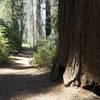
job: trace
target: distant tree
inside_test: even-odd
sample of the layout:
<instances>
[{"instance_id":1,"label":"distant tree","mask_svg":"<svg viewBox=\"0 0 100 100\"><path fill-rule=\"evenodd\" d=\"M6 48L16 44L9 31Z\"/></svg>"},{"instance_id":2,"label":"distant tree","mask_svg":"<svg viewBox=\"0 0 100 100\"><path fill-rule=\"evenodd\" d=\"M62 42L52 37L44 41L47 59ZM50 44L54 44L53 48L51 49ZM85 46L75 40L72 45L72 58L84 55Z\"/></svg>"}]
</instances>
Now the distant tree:
<instances>
[{"instance_id":1,"label":"distant tree","mask_svg":"<svg viewBox=\"0 0 100 100\"><path fill-rule=\"evenodd\" d=\"M35 20L34 18L35 24L35 30L36 34L40 34L40 0L36 0L35 3L35 16L34 14Z\"/></svg>"},{"instance_id":2,"label":"distant tree","mask_svg":"<svg viewBox=\"0 0 100 100\"><path fill-rule=\"evenodd\" d=\"M49 36L51 33L51 0L46 0L46 36Z\"/></svg>"},{"instance_id":3,"label":"distant tree","mask_svg":"<svg viewBox=\"0 0 100 100\"><path fill-rule=\"evenodd\" d=\"M23 44L24 44L30 47L33 47L34 41L34 33L33 35L34 31L34 21L33 23L34 19L34 10L33 12L34 8L34 5L33 7L34 3L35 2L32 2L36 0L24 0L23 3L23 18L24 16L23 21L24 26L23 39Z\"/></svg>"},{"instance_id":4,"label":"distant tree","mask_svg":"<svg viewBox=\"0 0 100 100\"><path fill-rule=\"evenodd\" d=\"M34 3L34 46L35 46L38 40L40 35L41 35L41 21L40 8L40 3L41 5L40 0L35 0Z\"/></svg>"},{"instance_id":5,"label":"distant tree","mask_svg":"<svg viewBox=\"0 0 100 100\"><path fill-rule=\"evenodd\" d=\"M59 0L51 0L51 33L53 33L57 38L58 28L58 6Z\"/></svg>"},{"instance_id":6,"label":"distant tree","mask_svg":"<svg viewBox=\"0 0 100 100\"><path fill-rule=\"evenodd\" d=\"M10 40L13 47L14 48L19 51L21 48L22 41L23 29L23 0L11 0L11 4L12 14L12 19L10 31L8 36Z\"/></svg>"}]
</instances>

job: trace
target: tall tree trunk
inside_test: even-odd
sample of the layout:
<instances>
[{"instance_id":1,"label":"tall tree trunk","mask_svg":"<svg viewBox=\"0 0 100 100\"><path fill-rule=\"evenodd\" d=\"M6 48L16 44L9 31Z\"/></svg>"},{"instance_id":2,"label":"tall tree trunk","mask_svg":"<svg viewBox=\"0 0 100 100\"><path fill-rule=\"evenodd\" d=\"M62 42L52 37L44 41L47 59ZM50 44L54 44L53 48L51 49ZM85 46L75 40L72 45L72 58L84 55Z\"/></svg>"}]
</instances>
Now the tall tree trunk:
<instances>
[{"instance_id":1,"label":"tall tree trunk","mask_svg":"<svg viewBox=\"0 0 100 100\"><path fill-rule=\"evenodd\" d=\"M35 29L35 32L38 34L40 34L40 0L36 0L35 3L35 13L34 17L35 27L34 25Z\"/></svg>"},{"instance_id":2,"label":"tall tree trunk","mask_svg":"<svg viewBox=\"0 0 100 100\"><path fill-rule=\"evenodd\" d=\"M41 33L41 28L40 21L41 23L40 19L41 21L40 10L40 0L34 0L34 47L36 45L38 38L39 40L39 36Z\"/></svg>"},{"instance_id":3,"label":"tall tree trunk","mask_svg":"<svg viewBox=\"0 0 100 100\"><path fill-rule=\"evenodd\" d=\"M99 35L100 29L100 0L59 0L59 37L58 42L59 40L56 56L54 62L54 67L51 74L51 78L54 80L60 79L59 78L60 76L63 77L64 82L65 86L76 85L84 87L88 86L92 84L95 84L100 86L100 79L99 75L100 71L100 34Z\"/></svg>"},{"instance_id":4,"label":"tall tree trunk","mask_svg":"<svg viewBox=\"0 0 100 100\"><path fill-rule=\"evenodd\" d=\"M49 36L51 33L51 4L50 0L46 0L46 36Z\"/></svg>"},{"instance_id":5,"label":"tall tree trunk","mask_svg":"<svg viewBox=\"0 0 100 100\"><path fill-rule=\"evenodd\" d=\"M23 3L23 15L24 13L23 20L24 27L23 34L24 32L23 37L23 39L24 43L29 45L31 47L35 46L32 44L34 44L34 40L33 27L34 27L33 22L34 18L33 13L33 0L24 0Z\"/></svg>"}]
</instances>

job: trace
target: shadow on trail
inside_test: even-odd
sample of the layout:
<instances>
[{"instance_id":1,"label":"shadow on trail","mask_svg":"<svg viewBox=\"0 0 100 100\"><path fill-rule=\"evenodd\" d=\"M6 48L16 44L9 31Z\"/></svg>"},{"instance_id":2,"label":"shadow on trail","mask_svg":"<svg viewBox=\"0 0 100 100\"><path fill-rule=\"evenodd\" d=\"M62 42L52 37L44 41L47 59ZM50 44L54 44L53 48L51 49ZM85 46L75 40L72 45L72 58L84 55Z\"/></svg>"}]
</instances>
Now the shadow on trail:
<instances>
[{"instance_id":1,"label":"shadow on trail","mask_svg":"<svg viewBox=\"0 0 100 100\"><path fill-rule=\"evenodd\" d=\"M6 69L4 68L11 69L20 70L29 69L33 69L35 67L31 66L14 66L16 67L10 66L5 66L7 67L3 66L5 67L0 67L0 69Z\"/></svg>"},{"instance_id":2,"label":"shadow on trail","mask_svg":"<svg viewBox=\"0 0 100 100\"><path fill-rule=\"evenodd\" d=\"M35 50L33 48L23 47L19 53L15 53L11 55L21 57L30 58Z\"/></svg>"},{"instance_id":3,"label":"shadow on trail","mask_svg":"<svg viewBox=\"0 0 100 100\"><path fill-rule=\"evenodd\" d=\"M32 55L33 51L29 50L31 51L21 51L21 52L17 54L13 54L13 56L23 57L28 58L30 58Z\"/></svg>"},{"instance_id":4,"label":"shadow on trail","mask_svg":"<svg viewBox=\"0 0 100 100\"><path fill-rule=\"evenodd\" d=\"M12 62L10 63L2 64L0 65L0 69L6 69L4 68L11 69L20 70L29 69L33 69L34 67L30 65L31 66L26 66L22 64Z\"/></svg>"},{"instance_id":5,"label":"shadow on trail","mask_svg":"<svg viewBox=\"0 0 100 100\"><path fill-rule=\"evenodd\" d=\"M17 69L21 70L25 69L29 69L33 68L32 65L29 64L29 61L32 55L33 51L33 49L29 48L23 48L21 52L17 54L12 54L10 62L6 63L0 63L0 69L4 68L11 69L16 69L17 71Z\"/></svg>"},{"instance_id":6,"label":"shadow on trail","mask_svg":"<svg viewBox=\"0 0 100 100\"><path fill-rule=\"evenodd\" d=\"M51 90L56 86L60 84L62 82L54 83L49 80L49 74L51 73L47 72L43 73L45 74L38 74L40 73L34 74L34 71L33 74L25 74L27 73L20 74L22 73L16 74L14 71L13 74L7 74L5 71L5 73L0 75L0 100L11 100L12 97L22 96L26 97L24 96L31 95L37 95L43 93L47 93ZM22 59L24 58L18 59L16 59L16 56L15 59L16 60L23 60L20 62L18 64L15 60L15 62L12 62L9 64L0 65L0 69L6 68L9 69L15 69L17 70L33 68L34 67L26 65L22 62L23 61L27 61ZM32 52L31 50L25 50L27 51L23 51L19 54L17 55L20 56L22 57L22 55L26 57L30 56Z\"/></svg>"},{"instance_id":7,"label":"shadow on trail","mask_svg":"<svg viewBox=\"0 0 100 100\"><path fill-rule=\"evenodd\" d=\"M37 75L15 75L11 74L5 75L0 75L0 100L10 100L11 96L12 97L18 96L22 94L23 95L24 93L24 97L26 95L32 94L33 95L37 95L37 94L49 92L52 88L61 83L62 82L54 83L49 80L49 73L43 73L45 74Z\"/></svg>"}]
</instances>

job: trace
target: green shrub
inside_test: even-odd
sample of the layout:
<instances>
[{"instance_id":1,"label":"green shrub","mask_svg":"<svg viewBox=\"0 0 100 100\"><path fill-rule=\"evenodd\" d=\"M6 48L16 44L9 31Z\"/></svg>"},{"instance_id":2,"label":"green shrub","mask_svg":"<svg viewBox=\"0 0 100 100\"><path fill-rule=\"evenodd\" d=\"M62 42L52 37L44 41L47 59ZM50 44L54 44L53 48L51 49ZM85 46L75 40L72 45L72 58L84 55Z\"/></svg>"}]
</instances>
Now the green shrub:
<instances>
[{"instance_id":1,"label":"green shrub","mask_svg":"<svg viewBox=\"0 0 100 100\"><path fill-rule=\"evenodd\" d=\"M10 49L7 38L3 35L2 31L0 31L0 62L5 62L9 60Z\"/></svg>"},{"instance_id":2,"label":"green shrub","mask_svg":"<svg viewBox=\"0 0 100 100\"><path fill-rule=\"evenodd\" d=\"M51 67L52 65L52 60L54 56L55 52L56 45L55 44L55 39L51 37L46 38L48 39L42 38L37 42L36 51L33 53L31 63L34 67L48 67L46 66Z\"/></svg>"}]
</instances>

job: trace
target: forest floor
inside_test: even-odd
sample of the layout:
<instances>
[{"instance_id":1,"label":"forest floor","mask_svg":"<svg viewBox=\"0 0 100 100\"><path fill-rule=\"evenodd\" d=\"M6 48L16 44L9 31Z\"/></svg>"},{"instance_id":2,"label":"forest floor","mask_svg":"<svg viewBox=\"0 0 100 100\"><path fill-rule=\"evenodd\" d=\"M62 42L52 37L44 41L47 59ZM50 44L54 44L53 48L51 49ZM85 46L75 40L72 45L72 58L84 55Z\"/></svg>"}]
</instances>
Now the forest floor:
<instances>
[{"instance_id":1,"label":"forest floor","mask_svg":"<svg viewBox=\"0 0 100 100\"><path fill-rule=\"evenodd\" d=\"M62 83L58 82L51 82L49 78L49 71L47 69L43 68L33 68L29 63L29 61L31 58L32 51L30 50L24 50L16 56L12 56L12 62L10 64L0 65L0 100L100 100L100 98L98 97L94 94L93 93L86 90L80 89L82 88L72 87L66 88Z\"/></svg>"}]
</instances>

